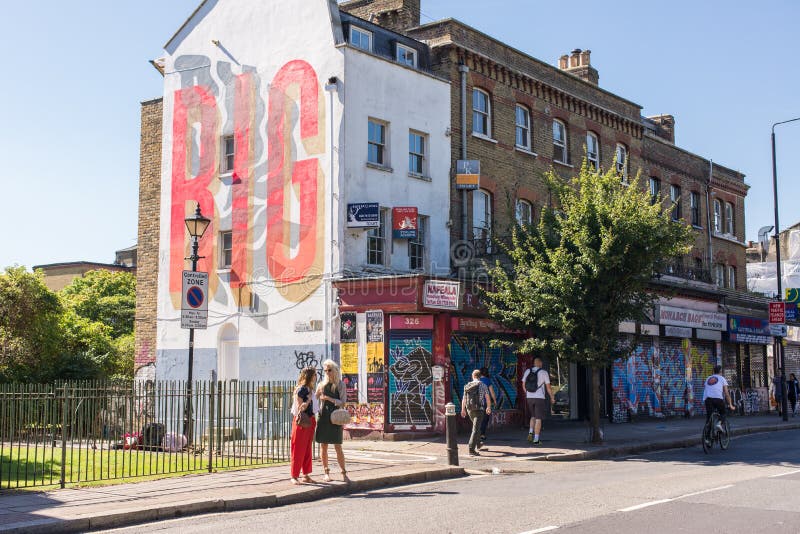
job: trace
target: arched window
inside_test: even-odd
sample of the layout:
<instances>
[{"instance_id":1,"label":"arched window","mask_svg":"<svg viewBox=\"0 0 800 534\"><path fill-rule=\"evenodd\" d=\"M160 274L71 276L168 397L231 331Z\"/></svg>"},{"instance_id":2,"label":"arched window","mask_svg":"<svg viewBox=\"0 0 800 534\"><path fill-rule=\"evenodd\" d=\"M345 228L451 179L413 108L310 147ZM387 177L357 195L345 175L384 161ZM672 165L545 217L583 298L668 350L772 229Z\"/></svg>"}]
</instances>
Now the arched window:
<instances>
[{"instance_id":1,"label":"arched window","mask_svg":"<svg viewBox=\"0 0 800 534\"><path fill-rule=\"evenodd\" d=\"M475 248L478 255L491 252L492 222L492 196L490 192L482 189L473 192L473 235Z\"/></svg>"},{"instance_id":2,"label":"arched window","mask_svg":"<svg viewBox=\"0 0 800 534\"><path fill-rule=\"evenodd\" d=\"M553 120L553 160L564 164L568 164L567 127L561 120Z\"/></svg>"},{"instance_id":3,"label":"arched window","mask_svg":"<svg viewBox=\"0 0 800 534\"><path fill-rule=\"evenodd\" d=\"M731 203L726 203L725 208L725 232L731 235L735 235L735 229L734 208Z\"/></svg>"},{"instance_id":4,"label":"arched window","mask_svg":"<svg viewBox=\"0 0 800 534\"><path fill-rule=\"evenodd\" d=\"M527 150L531 150L531 139L530 116L530 112L525 106L517 105L515 110L516 134L516 146Z\"/></svg>"},{"instance_id":5,"label":"arched window","mask_svg":"<svg viewBox=\"0 0 800 534\"><path fill-rule=\"evenodd\" d=\"M624 144L618 143L616 146L615 157L615 161L616 169L618 173L621 177L623 183L627 183L628 173L628 149Z\"/></svg>"},{"instance_id":6,"label":"arched window","mask_svg":"<svg viewBox=\"0 0 800 534\"><path fill-rule=\"evenodd\" d=\"M722 204L717 198L713 202L713 226L714 232L718 234L722 232L723 223L722 218Z\"/></svg>"},{"instance_id":7,"label":"arched window","mask_svg":"<svg viewBox=\"0 0 800 534\"><path fill-rule=\"evenodd\" d=\"M599 170L599 161L600 157L599 152L599 141L597 135L592 132L587 132L586 141L587 160L591 168L595 170Z\"/></svg>"},{"instance_id":8,"label":"arched window","mask_svg":"<svg viewBox=\"0 0 800 534\"><path fill-rule=\"evenodd\" d=\"M474 89L472 98L473 112L473 133L487 137L491 137L491 103L489 94L479 89Z\"/></svg>"},{"instance_id":9,"label":"arched window","mask_svg":"<svg viewBox=\"0 0 800 534\"><path fill-rule=\"evenodd\" d=\"M519 225L528 225L532 224L533 216L533 208L531 203L525 200L519 199L516 203L516 219Z\"/></svg>"}]
</instances>

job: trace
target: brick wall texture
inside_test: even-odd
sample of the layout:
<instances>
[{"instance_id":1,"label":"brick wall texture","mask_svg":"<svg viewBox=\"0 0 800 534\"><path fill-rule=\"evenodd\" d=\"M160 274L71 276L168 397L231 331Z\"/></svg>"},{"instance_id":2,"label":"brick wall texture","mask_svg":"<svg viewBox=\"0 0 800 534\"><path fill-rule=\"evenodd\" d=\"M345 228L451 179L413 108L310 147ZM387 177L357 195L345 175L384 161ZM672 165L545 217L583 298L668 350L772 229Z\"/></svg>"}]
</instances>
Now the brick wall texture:
<instances>
[{"instance_id":1,"label":"brick wall texture","mask_svg":"<svg viewBox=\"0 0 800 534\"><path fill-rule=\"evenodd\" d=\"M157 296L160 212L162 139L163 99L157 99L141 103L140 175L138 245L135 346L135 370L155 362L156 336Z\"/></svg>"}]
</instances>

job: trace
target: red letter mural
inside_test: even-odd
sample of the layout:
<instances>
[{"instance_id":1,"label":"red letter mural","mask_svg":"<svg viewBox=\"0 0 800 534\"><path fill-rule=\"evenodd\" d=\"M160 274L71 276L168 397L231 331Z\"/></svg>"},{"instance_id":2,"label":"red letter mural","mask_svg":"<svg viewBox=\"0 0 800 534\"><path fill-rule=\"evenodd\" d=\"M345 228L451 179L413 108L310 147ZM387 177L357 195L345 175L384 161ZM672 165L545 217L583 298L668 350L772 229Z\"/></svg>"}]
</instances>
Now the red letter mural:
<instances>
[{"instance_id":1,"label":"red letter mural","mask_svg":"<svg viewBox=\"0 0 800 534\"><path fill-rule=\"evenodd\" d=\"M319 126L324 122L323 105L316 73L306 61L296 60L284 65L276 75L270 89L268 120L267 240L266 247L267 265L279 291L287 300L298 302L303 300L320 286L323 269L324 243L324 181L317 157L299 161L291 161L296 149L292 143L294 106L297 105L300 127L300 138L307 154L318 154L324 152L324 134ZM292 256L292 219L298 223L296 253ZM299 198L299 214L291 213L290 204L292 193Z\"/></svg>"},{"instance_id":2,"label":"red letter mural","mask_svg":"<svg viewBox=\"0 0 800 534\"><path fill-rule=\"evenodd\" d=\"M234 298L239 306L249 303L250 289L248 284L252 270L252 255L250 251L252 242L253 170L253 152L255 112L255 85L252 73L246 73L236 77L235 83L234 138L235 151L232 190L232 259L230 277L230 283Z\"/></svg>"},{"instance_id":3,"label":"red letter mural","mask_svg":"<svg viewBox=\"0 0 800 534\"><path fill-rule=\"evenodd\" d=\"M198 270L207 272L213 263L213 236L215 232L213 219L215 212L213 198L209 186L216 175L218 146L217 125L217 107L214 95L206 87L194 86L179 90L174 93L170 240L169 289L175 308L180 305L182 274L185 264L184 258L188 256L188 235L184 221L185 216L195 210L195 202L199 203L203 214L213 220L204 237L200 241L199 255L206 258L199 261ZM192 176L191 160L194 155L199 161L196 176ZM196 124L199 125L199 141L195 147L193 136Z\"/></svg>"}]
</instances>

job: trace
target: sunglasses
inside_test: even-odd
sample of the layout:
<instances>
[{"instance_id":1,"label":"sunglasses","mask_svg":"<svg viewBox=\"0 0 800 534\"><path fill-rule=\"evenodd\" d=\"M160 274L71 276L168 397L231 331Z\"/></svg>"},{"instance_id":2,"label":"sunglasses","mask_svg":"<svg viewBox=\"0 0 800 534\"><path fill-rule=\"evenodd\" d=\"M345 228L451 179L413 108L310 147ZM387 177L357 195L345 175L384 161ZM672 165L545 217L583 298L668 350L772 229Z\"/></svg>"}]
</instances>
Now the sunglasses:
<instances>
[{"instance_id":1,"label":"sunglasses","mask_svg":"<svg viewBox=\"0 0 800 534\"><path fill-rule=\"evenodd\" d=\"M324 369L324 372L328 373L333 371L331 370L333 369Z\"/></svg>"}]
</instances>

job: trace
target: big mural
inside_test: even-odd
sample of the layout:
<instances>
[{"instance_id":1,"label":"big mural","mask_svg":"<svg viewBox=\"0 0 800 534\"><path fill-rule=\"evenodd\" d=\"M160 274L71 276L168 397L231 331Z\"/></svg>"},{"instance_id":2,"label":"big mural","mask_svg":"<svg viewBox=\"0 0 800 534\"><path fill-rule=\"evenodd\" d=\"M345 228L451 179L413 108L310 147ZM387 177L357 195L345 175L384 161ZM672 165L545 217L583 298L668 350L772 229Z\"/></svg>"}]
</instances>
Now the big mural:
<instances>
[{"instance_id":1,"label":"big mural","mask_svg":"<svg viewBox=\"0 0 800 534\"><path fill-rule=\"evenodd\" d=\"M168 286L173 308L180 305L181 275L189 249L183 219L198 206L212 221L200 243L199 270L211 273L210 294L223 305L230 299L240 307L252 303L252 292L263 293L274 290L289 303L301 302L318 289L322 281L324 250L325 181L320 160L325 151L325 106L317 73L309 63L298 59L283 64L266 84L254 67L236 66L242 74L234 74L231 63L213 62L207 56L176 57L175 69L181 75L181 87L168 97L173 100L169 227ZM223 280L215 275L222 253L230 253L230 269ZM220 230L231 230L230 250L223 251L216 235ZM230 222L230 228L220 228L222 220ZM266 86L268 93L266 101L261 94Z\"/></svg>"},{"instance_id":2,"label":"big mural","mask_svg":"<svg viewBox=\"0 0 800 534\"><path fill-rule=\"evenodd\" d=\"M389 339L389 423L393 425L428 427L433 425L432 335L430 331L403 331L391 333Z\"/></svg>"},{"instance_id":3,"label":"big mural","mask_svg":"<svg viewBox=\"0 0 800 534\"><path fill-rule=\"evenodd\" d=\"M625 422L636 416L662 417L671 416L688 416L705 413L702 397L704 379L711 374L716 360L713 351L713 346L691 345L688 340L662 340L658 345L649 343L637 345L627 360L615 360L612 371L613 405L612 418L613 422Z\"/></svg>"},{"instance_id":4,"label":"big mural","mask_svg":"<svg viewBox=\"0 0 800 534\"><path fill-rule=\"evenodd\" d=\"M460 405L464 385L471 381L471 374L473 370L488 367L490 379L497 399L496 411L516 409L518 396L517 375L518 358L509 347L492 347L489 339L485 336L465 334L453 334L450 342L451 372L451 391L452 401L456 406L456 412L460 411Z\"/></svg>"}]
</instances>

